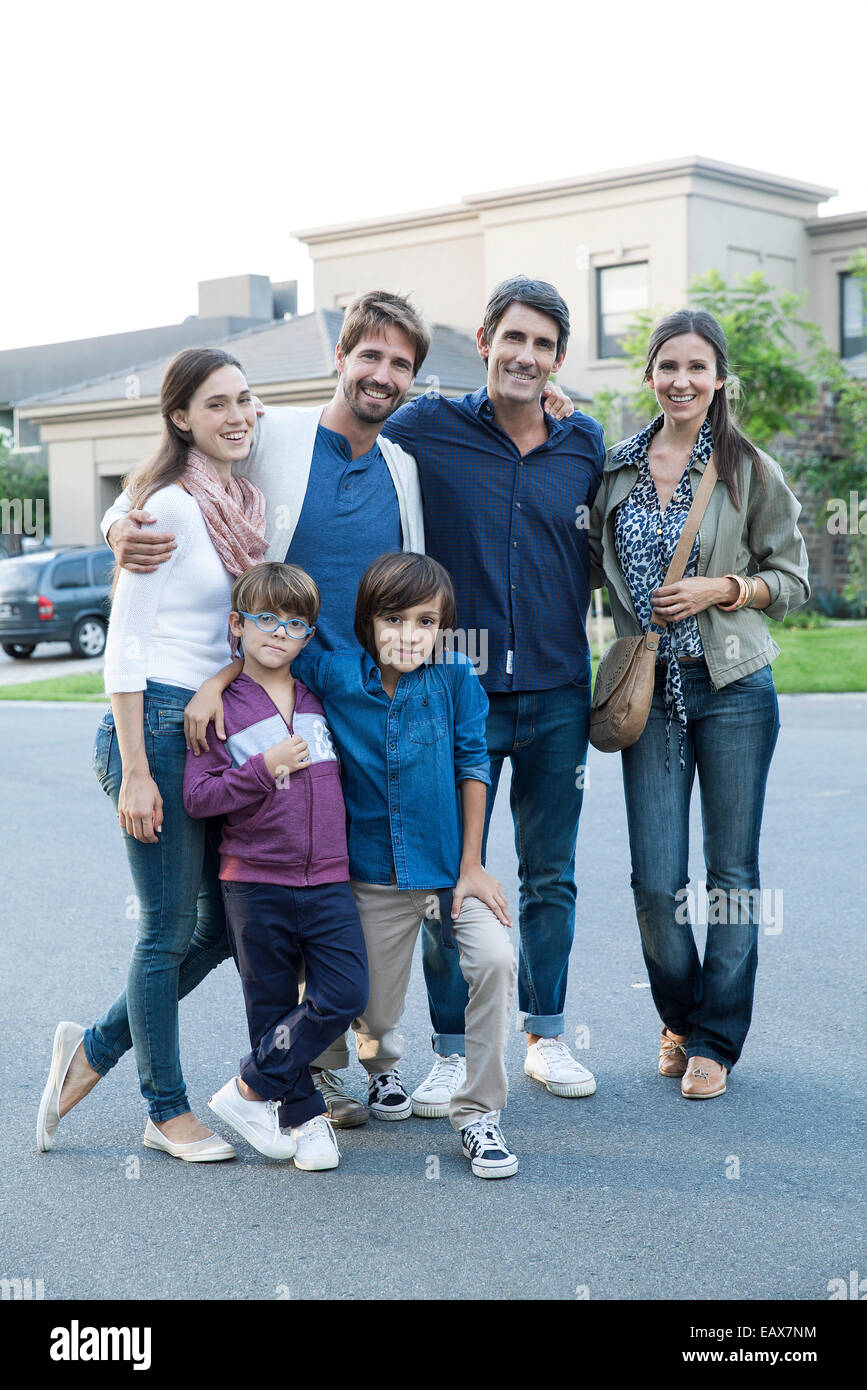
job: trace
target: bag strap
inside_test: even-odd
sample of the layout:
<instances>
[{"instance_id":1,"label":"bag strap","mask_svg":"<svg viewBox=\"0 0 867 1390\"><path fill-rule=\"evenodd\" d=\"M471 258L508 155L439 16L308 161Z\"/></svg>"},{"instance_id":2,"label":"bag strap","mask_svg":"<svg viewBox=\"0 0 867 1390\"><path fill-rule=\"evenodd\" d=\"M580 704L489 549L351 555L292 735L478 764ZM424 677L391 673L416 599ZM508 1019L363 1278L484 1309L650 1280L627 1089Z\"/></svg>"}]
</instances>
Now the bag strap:
<instances>
[{"instance_id":1,"label":"bag strap","mask_svg":"<svg viewBox=\"0 0 867 1390\"><path fill-rule=\"evenodd\" d=\"M663 581L663 586L678 582L682 577L691 552L693 543L718 477L713 452L712 452L684 524L682 532Z\"/></svg>"}]
</instances>

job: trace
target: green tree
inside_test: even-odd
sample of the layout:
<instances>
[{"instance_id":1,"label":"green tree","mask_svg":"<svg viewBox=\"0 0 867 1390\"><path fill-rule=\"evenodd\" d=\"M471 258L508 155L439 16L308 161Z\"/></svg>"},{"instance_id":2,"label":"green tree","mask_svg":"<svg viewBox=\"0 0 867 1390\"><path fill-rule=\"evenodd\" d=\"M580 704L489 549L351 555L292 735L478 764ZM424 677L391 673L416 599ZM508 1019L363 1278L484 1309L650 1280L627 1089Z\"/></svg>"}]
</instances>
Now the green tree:
<instances>
[{"instance_id":1,"label":"green tree","mask_svg":"<svg viewBox=\"0 0 867 1390\"><path fill-rule=\"evenodd\" d=\"M0 529L0 557L21 553L21 528L16 522L16 514L24 503L30 503L30 516L37 501L43 504L43 531L50 531L49 504L49 482L47 469L41 459L35 463L31 455L12 452L12 437L9 431L0 429ZM29 514L25 509L24 518Z\"/></svg>"}]
</instances>

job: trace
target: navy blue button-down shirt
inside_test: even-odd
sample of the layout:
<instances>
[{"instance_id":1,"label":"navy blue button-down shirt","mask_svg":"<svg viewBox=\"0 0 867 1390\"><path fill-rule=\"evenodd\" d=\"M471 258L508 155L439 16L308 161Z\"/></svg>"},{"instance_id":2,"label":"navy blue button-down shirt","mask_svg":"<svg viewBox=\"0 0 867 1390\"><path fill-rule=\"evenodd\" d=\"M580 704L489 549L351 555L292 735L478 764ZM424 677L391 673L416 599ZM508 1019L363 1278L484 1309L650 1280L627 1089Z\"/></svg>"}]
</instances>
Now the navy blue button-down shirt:
<instances>
[{"instance_id":1,"label":"navy blue button-down shirt","mask_svg":"<svg viewBox=\"0 0 867 1390\"><path fill-rule=\"evenodd\" d=\"M453 575L457 607L458 646L474 660L483 685L488 692L533 691L564 685L584 672L589 652L584 623L590 599L587 525L605 460L603 431L598 422L578 411L562 422L545 415L548 436L545 442L522 457L513 439L496 424L486 387L457 399L425 394L403 406L384 423L381 431L415 457L423 496L426 550Z\"/></svg>"},{"instance_id":2,"label":"navy blue button-down shirt","mask_svg":"<svg viewBox=\"0 0 867 1390\"><path fill-rule=\"evenodd\" d=\"M368 652L358 647L316 654L304 649L292 663L292 671L320 699L341 758L344 797L348 816L348 850L351 877L367 883L389 884L393 863L398 888L421 890L455 887L462 853L462 818L457 786L466 779L491 784L485 732L488 700L472 665L460 651L400 676L393 698L384 690L378 665Z\"/></svg>"}]
</instances>

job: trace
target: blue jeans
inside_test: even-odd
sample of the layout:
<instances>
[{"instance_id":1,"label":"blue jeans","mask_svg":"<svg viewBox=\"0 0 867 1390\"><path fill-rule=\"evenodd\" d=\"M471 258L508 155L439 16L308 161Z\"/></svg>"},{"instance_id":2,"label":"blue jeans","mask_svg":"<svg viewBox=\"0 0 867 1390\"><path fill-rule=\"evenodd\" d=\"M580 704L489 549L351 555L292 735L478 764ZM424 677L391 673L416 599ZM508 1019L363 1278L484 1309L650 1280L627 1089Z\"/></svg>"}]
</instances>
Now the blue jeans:
<instances>
[{"instance_id":1,"label":"blue jeans","mask_svg":"<svg viewBox=\"0 0 867 1390\"><path fill-rule=\"evenodd\" d=\"M687 1037L687 1055L707 1057L731 1069L739 1058L751 1019L757 956L759 885L758 849L767 776L779 729L778 705L770 665L714 691L704 661L681 665L686 711L685 770L680 770L677 749L678 723L672 721L670 771L665 770L666 744L663 702L664 674L658 670L651 712L641 738L621 754L632 863L632 886L644 954L656 1009L670 1031ZM708 930L703 962L699 961L689 917L688 872L690 798L696 771L699 779L708 898Z\"/></svg>"},{"instance_id":2,"label":"blue jeans","mask_svg":"<svg viewBox=\"0 0 867 1390\"><path fill-rule=\"evenodd\" d=\"M491 781L488 791L483 846L484 861L491 815L504 759L512 758L511 804L520 881L518 1003L526 1031L547 1038L563 1034L568 965L574 933L576 896L575 851L585 778L591 686L589 658L584 672L567 685L543 691L490 694L487 734ZM424 967L437 1052L462 1052L467 990L454 951L441 949L436 923L425 922L423 937Z\"/></svg>"},{"instance_id":3,"label":"blue jeans","mask_svg":"<svg viewBox=\"0 0 867 1390\"><path fill-rule=\"evenodd\" d=\"M125 990L84 1035L84 1050L90 1065L104 1076L132 1045L135 1049L141 1089L152 1121L160 1123L190 1110L180 1061L177 1002L230 954L218 874L219 822L189 818L183 806L183 777L186 753L182 715L193 691L148 680L143 697L144 742L148 766L163 800L164 822L156 844L142 843L122 830L138 905L137 936ZM123 771L112 713L108 713L99 726L94 744L93 767L101 786L117 807Z\"/></svg>"}]
</instances>

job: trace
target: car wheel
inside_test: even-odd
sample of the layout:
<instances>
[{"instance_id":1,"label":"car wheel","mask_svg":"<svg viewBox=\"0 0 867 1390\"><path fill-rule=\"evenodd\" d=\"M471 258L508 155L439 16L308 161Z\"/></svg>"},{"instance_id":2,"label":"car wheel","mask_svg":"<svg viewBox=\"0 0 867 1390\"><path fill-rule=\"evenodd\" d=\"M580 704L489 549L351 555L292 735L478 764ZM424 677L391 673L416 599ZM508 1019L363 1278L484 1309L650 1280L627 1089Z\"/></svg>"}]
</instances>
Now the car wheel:
<instances>
[{"instance_id":1,"label":"car wheel","mask_svg":"<svg viewBox=\"0 0 867 1390\"><path fill-rule=\"evenodd\" d=\"M35 645L18 644L10 643L11 644L3 643L2 646L3 651L10 657L17 659L25 659L29 657L35 649Z\"/></svg>"},{"instance_id":2,"label":"car wheel","mask_svg":"<svg viewBox=\"0 0 867 1390\"><path fill-rule=\"evenodd\" d=\"M93 617L88 617L81 620L76 624L71 639L72 650L76 656L88 658L97 658L103 654L106 642L106 624L100 619Z\"/></svg>"}]
</instances>

